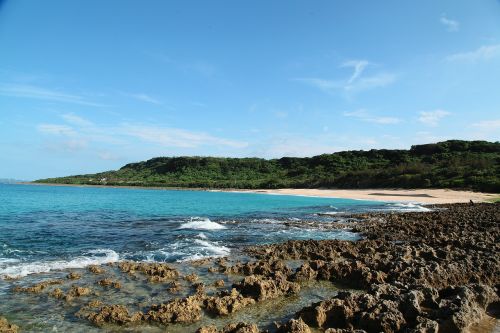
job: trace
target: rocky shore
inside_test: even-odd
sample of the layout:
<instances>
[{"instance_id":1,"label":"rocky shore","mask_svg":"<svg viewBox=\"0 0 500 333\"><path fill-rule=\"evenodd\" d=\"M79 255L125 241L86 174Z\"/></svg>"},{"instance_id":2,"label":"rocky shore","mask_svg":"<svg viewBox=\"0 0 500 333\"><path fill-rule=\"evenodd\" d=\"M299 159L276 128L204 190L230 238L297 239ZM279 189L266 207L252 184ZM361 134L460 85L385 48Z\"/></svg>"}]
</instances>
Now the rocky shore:
<instances>
[{"instance_id":1,"label":"rocky shore","mask_svg":"<svg viewBox=\"0 0 500 333\"><path fill-rule=\"evenodd\" d=\"M66 316L115 331L145 327L167 327L169 332L230 333L277 332L325 332L332 333L365 332L457 332L493 330L500 308L499 290L500 284L500 204L454 204L434 206L431 212L407 213L381 213L352 215L340 226L363 234L363 239L355 242L331 240L325 241L297 241L247 248L245 258L223 258L202 260L182 265L173 264L124 262L101 266L89 266L86 271L68 271L64 277L26 285L19 281L12 281L12 294L21 297L35 297L41 302L53 300L67 311ZM313 303L308 303L282 315L274 324L263 324L258 316L242 315L271 307L280 300L292 303L303 297L303 291L317 283L329 283L339 289ZM0 332L17 332L24 323L0 318ZM143 296L132 299L132 293L137 292L139 283L145 284ZM112 296L131 300L123 303L109 302Z\"/></svg>"}]
</instances>

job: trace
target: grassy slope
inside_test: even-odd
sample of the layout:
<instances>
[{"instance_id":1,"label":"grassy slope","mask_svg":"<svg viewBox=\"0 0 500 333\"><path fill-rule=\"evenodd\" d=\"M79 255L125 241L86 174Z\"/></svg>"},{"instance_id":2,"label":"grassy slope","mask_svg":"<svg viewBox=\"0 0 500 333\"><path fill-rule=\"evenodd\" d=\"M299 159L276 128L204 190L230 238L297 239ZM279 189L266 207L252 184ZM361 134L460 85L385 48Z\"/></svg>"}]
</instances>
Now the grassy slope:
<instances>
[{"instance_id":1,"label":"grassy slope","mask_svg":"<svg viewBox=\"0 0 500 333\"><path fill-rule=\"evenodd\" d=\"M385 188L389 187L412 188L451 188L470 189L491 192L500 192L500 144L482 141L465 141L451 140L440 143L414 146L409 150L388 150L348 151L321 155L308 158L285 158L268 160L256 158L170 157L158 157L143 162L127 164L119 170L92 174L45 179L36 181L42 183L81 184L95 185L100 184L115 185L218 188L303 188L324 187L347 188Z\"/></svg>"}]
</instances>

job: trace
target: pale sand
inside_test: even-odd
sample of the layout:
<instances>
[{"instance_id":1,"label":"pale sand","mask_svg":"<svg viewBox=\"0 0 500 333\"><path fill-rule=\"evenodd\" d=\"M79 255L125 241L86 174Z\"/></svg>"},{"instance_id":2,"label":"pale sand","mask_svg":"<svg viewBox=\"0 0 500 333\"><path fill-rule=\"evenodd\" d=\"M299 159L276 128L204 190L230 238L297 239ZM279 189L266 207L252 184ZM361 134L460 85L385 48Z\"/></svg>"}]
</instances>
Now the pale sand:
<instances>
[{"instance_id":1,"label":"pale sand","mask_svg":"<svg viewBox=\"0 0 500 333\"><path fill-rule=\"evenodd\" d=\"M358 199L364 200L381 201L413 202L417 203L430 204L457 203L468 202L471 200L475 202L485 202L499 197L499 194L493 194L477 192L440 189L417 189L413 190L399 189L390 190L386 189L364 189L360 190L354 189L351 190L337 189L267 189L261 190L252 190L234 191L237 192L247 192L271 194L292 195L339 198Z\"/></svg>"}]
</instances>

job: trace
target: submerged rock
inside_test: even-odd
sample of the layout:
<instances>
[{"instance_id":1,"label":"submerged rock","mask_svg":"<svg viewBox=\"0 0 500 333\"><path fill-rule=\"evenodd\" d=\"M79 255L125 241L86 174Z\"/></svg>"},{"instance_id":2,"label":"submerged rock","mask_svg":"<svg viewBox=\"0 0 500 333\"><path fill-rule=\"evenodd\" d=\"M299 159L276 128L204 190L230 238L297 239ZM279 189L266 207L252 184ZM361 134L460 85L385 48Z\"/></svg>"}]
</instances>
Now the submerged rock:
<instances>
[{"instance_id":1,"label":"submerged rock","mask_svg":"<svg viewBox=\"0 0 500 333\"><path fill-rule=\"evenodd\" d=\"M278 325L276 332L277 333L311 333L311 331L308 325L300 318L298 319L292 319L283 325Z\"/></svg>"},{"instance_id":2,"label":"submerged rock","mask_svg":"<svg viewBox=\"0 0 500 333\"><path fill-rule=\"evenodd\" d=\"M100 326L106 323L111 323L121 325L135 323L142 321L143 314L140 312L130 314L128 310L125 306L121 305L106 305L99 308L97 312L88 311L90 307L88 306L81 309L76 315L79 317L85 318L95 324Z\"/></svg>"},{"instance_id":3,"label":"submerged rock","mask_svg":"<svg viewBox=\"0 0 500 333\"><path fill-rule=\"evenodd\" d=\"M148 276L148 281L153 282L164 282L174 280L179 277L179 272L174 268L165 263L156 263L132 262L127 261L121 262L118 265L122 272L128 273L132 275L136 273L136 272L140 272Z\"/></svg>"},{"instance_id":4,"label":"submerged rock","mask_svg":"<svg viewBox=\"0 0 500 333\"><path fill-rule=\"evenodd\" d=\"M103 274L105 271L101 266L97 265L89 265L87 268L88 271L92 273L97 275L99 274Z\"/></svg>"},{"instance_id":5,"label":"submerged rock","mask_svg":"<svg viewBox=\"0 0 500 333\"><path fill-rule=\"evenodd\" d=\"M214 325L205 326L198 329L195 333L258 333L260 332L256 324L249 324L240 322L236 324L227 324L223 329L219 329Z\"/></svg>"},{"instance_id":6,"label":"submerged rock","mask_svg":"<svg viewBox=\"0 0 500 333\"><path fill-rule=\"evenodd\" d=\"M81 278L81 274L75 272L71 272L65 277L68 279L72 280L76 280Z\"/></svg>"},{"instance_id":7,"label":"submerged rock","mask_svg":"<svg viewBox=\"0 0 500 333\"><path fill-rule=\"evenodd\" d=\"M163 324L172 323L190 323L198 321L201 319L202 315L200 300L193 296L185 298L172 300L166 303L151 306L150 310L144 315L144 319L153 322L158 322Z\"/></svg>"},{"instance_id":8,"label":"submerged rock","mask_svg":"<svg viewBox=\"0 0 500 333\"><path fill-rule=\"evenodd\" d=\"M221 288L224 287L225 283L224 280L220 279L221 280L216 280L213 284L213 286L217 288Z\"/></svg>"},{"instance_id":9,"label":"submerged rock","mask_svg":"<svg viewBox=\"0 0 500 333\"><path fill-rule=\"evenodd\" d=\"M0 317L0 332L3 333L16 333L19 331L19 327L16 325L9 323L6 318Z\"/></svg>"},{"instance_id":10,"label":"submerged rock","mask_svg":"<svg viewBox=\"0 0 500 333\"><path fill-rule=\"evenodd\" d=\"M181 291L182 289L182 285L177 281L172 281L167 289L167 291L168 291L172 293L177 293Z\"/></svg>"},{"instance_id":11,"label":"submerged rock","mask_svg":"<svg viewBox=\"0 0 500 333\"><path fill-rule=\"evenodd\" d=\"M297 283L288 281L285 276L277 274L274 278L268 278L258 275L251 275L246 277L241 281L232 285L245 296L251 297L258 301L275 298L283 295L296 294L300 289L300 285Z\"/></svg>"},{"instance_id":12,"label":"submerged rock","mask_svg":"<svg viewBox=\"0 0 500 333\"><path fill-rule=\"evenodd\" d=\"M117 289L121 289L121 284L119 281L115 281L109 278L105 278L105 279L100 280L96 283L99 285L105 287L111 287Z\"/></svg>"},{"instance_id":13,"label":"submerged rock","mask_svg":"<svg viewBox=\"0 0 500 333\"><path fill-rule=\"evenodd\" d=\"M17 286L12 290L15 292L40 293L44 290L49 286L55 285L59 285L64 283L64 281L60 280L47 280L49 281L44 281L28 287L23 287Z\"/></svg>"},{"instance_id":14,"label":"submerged rock","mask_svg":"<svg viewBox=\"0 0 500 333\"><path fill-rule=\"evenodd\" d=\"M184 276L184 280L185 280L189 282L194 282L198 280L199 278L199 276L195 273L194 272L188 275Z\"/></svg>"},{"instance_id":15,"label":"submerged rock","mask_svg":"<svg viewBox=\"0 0 500 333\"><path fill-rule=\"evenodd\" d=\"M233 288L230 292L226 291L220 293L216 296L209 297L205 300L204 305L205 309L210 313L216 315L227 315L237 311L242 308L255 303L254 299L249 297L245 297Z\"/></svg>"}]
</instances>

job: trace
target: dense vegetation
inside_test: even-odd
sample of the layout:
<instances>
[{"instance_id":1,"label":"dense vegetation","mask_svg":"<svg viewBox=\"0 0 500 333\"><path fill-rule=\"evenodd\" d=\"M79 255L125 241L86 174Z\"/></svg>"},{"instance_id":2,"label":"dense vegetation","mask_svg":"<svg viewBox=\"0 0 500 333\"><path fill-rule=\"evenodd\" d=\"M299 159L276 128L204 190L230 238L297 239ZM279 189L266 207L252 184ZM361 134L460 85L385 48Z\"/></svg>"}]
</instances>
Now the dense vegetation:
<instances>
[{"instance_id":1,"label":"dense vegetation","mask_svg":"<svg viewBox=\"0 0 500 333\"><path fill-rule=\"evenodd\" d=\"M450 140L438 143L412 146L410 150L391 150L347 151L305 158L285 157L279 159L192 157L158 157L143 162L127 164L119 170L100 173L38 180L43 183L80 184L92 184L208 188L314 188L318 187L337 188L444 188L469 189L492 192L500 192L500 142Z\"/></svg>"}]
</instances>

